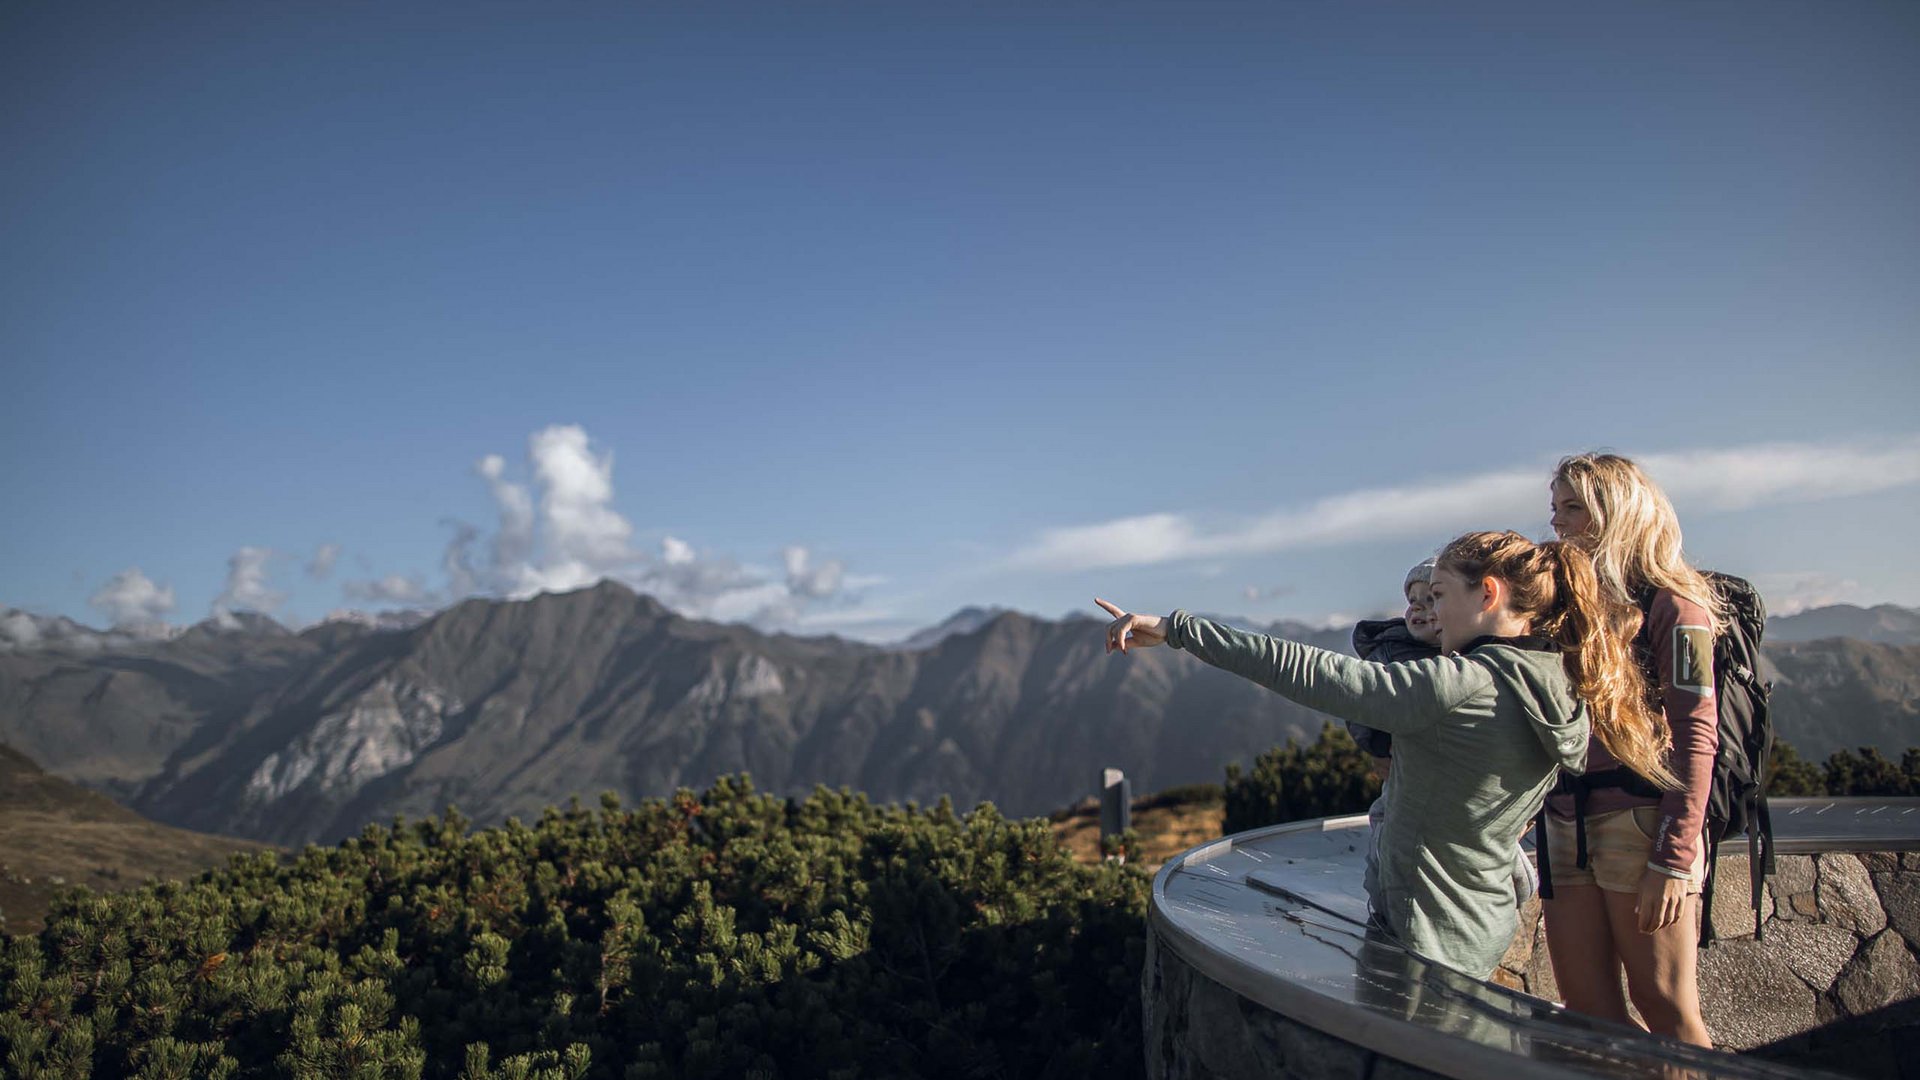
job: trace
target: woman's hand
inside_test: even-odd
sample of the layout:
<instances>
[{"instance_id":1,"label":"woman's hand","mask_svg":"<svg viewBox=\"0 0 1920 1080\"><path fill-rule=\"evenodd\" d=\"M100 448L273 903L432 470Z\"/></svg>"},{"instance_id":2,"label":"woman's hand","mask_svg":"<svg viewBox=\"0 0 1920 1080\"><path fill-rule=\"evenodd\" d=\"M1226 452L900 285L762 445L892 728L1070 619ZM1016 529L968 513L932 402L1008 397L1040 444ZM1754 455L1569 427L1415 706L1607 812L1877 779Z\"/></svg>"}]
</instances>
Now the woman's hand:
<instances>
[{"instance_id":1,"label":"woman's hand","mask_svg":"<svg viewBox=\"0 0 1920 1080\"><path fill-rule=\"evenodd\" d=\"M1117 618L1107 629L1107 654L1116 650L1125 653L1129 644L1141 647L1147 647L1164 644L1170 627L1168 619L1160 616L1130 614L1102 599L1096 598L1096 604Z\"/></svg>"},{"instance_id":2,"label":"woman's hand","mask_svg":"<svg viewBox=\"0 0 1920 1080\"><path fill-rule=\"evenodd\" d=\"M1687 880L1671 876L1650 867L1643 873L1636 906L1639 928L1642 933L1651 934L1677 921L1684 910L1687 897Z\"/></svg>"}]
</instances>

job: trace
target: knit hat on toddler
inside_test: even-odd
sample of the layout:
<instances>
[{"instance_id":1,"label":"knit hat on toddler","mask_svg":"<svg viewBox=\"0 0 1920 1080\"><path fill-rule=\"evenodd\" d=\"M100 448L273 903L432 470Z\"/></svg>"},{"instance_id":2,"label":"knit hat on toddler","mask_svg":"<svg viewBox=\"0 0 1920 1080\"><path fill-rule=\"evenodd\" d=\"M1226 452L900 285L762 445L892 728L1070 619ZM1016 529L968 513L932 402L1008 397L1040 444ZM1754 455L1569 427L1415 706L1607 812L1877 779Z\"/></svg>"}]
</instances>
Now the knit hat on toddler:
<instances>
[{"instance_id":1,"label":"knit hat on toddler","mask_svg":"<svg viewBox=\"0 0 1920 1080\"><path fill-rule=\"evenodd\" d=\"M1418 564L1408 571L1403 586L1403 595L1416 583L1425 583L1430 584L1437 561L1435 557L1429 557Z\"/></svg>"}]
</instances>

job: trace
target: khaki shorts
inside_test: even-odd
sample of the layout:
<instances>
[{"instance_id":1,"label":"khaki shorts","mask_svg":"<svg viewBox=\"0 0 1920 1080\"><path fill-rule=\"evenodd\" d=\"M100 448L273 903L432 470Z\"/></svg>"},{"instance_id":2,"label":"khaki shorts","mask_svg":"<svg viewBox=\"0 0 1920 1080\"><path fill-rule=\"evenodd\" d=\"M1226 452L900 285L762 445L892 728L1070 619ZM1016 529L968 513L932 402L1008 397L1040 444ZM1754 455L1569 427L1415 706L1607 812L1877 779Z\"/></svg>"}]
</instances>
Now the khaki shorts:
<instances>
[{"instance_id":1,"label":"khaki shorts","mask_svg":"<svg viewBox=\"0 0 1920 1080\"><path fill-rule=\"evenodd\" d=\"M1596 885L1613 892L1637 893L1651 857L1661 814L1659 807L1646 806L1588 815L1586 822L1588 865L1584 870L1576 865L1577 844L1574 820L1546 814L1551 880L1554 886ZM1688 894L1701 892L1704 884L1706 851L1704 842L1698 848L1688 881Z\"/></svg>"}]
</instances>

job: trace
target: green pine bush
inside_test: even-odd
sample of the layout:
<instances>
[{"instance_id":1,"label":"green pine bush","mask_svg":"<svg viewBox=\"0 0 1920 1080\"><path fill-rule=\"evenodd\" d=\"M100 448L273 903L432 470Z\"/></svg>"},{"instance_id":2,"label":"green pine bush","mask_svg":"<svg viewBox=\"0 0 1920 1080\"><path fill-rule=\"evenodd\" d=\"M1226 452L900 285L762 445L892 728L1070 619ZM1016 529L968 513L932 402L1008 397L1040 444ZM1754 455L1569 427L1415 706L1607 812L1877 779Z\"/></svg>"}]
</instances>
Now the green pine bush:
<instances>
[{"instance_id":1,"label":"green pine bush","mask_svg":"<svg viewBox=\"0 0 1920 1080\"><path fill-rule=\"evenodd\" d=\"M1224 832L1228 834L1291 821L1364 812L1379 793L1380 781L1372 775L1372 759L1343 728L1327 722L1314 743L1303 747L1292 741L1258 755L1249 772L1233 762L1226 767Z\"/></svg>"},{"instance_id":2,"label":"green pine bush","mask_svg":"<svg viewBox=\"0 0 1920 1080\"><path fill-rule=\"evenodd\" d=\"M609 793L597 812L549 807L538 821L475 831L453 806L436 819L371 826L336 847L309 846L285 865L272 853L235 856L224 870L108 896L77 887L58 896L40 935L5 939L0 955L0 1073L29 1080L89 1076L446 1078L450 1080L637 1080L654 1077L1125 1077L1143 1073L1138 989L1149 878L1132 865L1073 863L1043 821L1007 820L986 803L970 813L877 804L843 789L796 800L758 794L744 775L627 810Z\"/></svg>"}]
</instances>

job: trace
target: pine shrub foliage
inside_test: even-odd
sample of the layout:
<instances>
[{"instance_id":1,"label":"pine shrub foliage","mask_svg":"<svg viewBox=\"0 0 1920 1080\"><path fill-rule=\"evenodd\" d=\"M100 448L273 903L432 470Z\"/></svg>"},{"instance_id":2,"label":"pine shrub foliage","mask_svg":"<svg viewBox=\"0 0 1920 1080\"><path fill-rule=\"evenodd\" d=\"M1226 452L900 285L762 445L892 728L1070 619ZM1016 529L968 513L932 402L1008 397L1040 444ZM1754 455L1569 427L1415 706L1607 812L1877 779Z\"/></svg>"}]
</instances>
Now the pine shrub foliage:
<instances>
[{"instance_id":1,"label":"pine shrub foliage","mask_svg":"<svg viewBox=\"0 0 1920 1080\"><path fill-rule=\"evenodd\" d=\"M820 789L801 801L759 794L745 775L624 810L610 792L596 811L548 808L537 823L477 830L451 805L437 819L372 826L337 847L309 846L285 865L272 853L235 856L225 870L114 895L72 889L58 898L41 935L6 939L0 954L0 1075L42 1080L98 1075L149 1078L318 1077L576 1080L591 1078L1122 1077L1142 1074L1138 988L1149 878L1131 865L1076 865L1058 846L1045 822L1008 820L986 803L972 812L874 804L858 793Z\"/></svg>"},{"instance_id":2,"label":"pine shrub foliage","mask_svg":"<svg viewBox=\"0 0 1920 1080\"><path fill-rule=\"evenodd\" d=\"M1327 723L1314 743L1302 746L1292 741L1259 754L1250 771L1233 762L1226 767L1224 834L1229 834L1291 821L1364 812L1379 793L1380 783L1371 773L1371 759L1342 728ZM1784 740L1775 740L1768 770L1769 796L1813 796L1920 797L1920 747L1908 748L1897 763L1872 746L1834 752L1822 766L1804 759Z\"/></svg>"},{"instance_id":3,"label":"pine shrub foliage","mask_svg":"<svg viewBox=\"0 0 1920 1080\"><path fill-rule=\"evenodd\" d=\"M1380 780L1372 774L1372 760L1344 728L1328 722L1313 743L1303 747L1292 741L1257 755L1250 772L1231 762L1226 768L1224 833L1229 834L1290 821L1364 812L1380 792Z\"/></svg>"}]
</instances>

